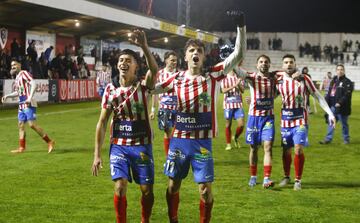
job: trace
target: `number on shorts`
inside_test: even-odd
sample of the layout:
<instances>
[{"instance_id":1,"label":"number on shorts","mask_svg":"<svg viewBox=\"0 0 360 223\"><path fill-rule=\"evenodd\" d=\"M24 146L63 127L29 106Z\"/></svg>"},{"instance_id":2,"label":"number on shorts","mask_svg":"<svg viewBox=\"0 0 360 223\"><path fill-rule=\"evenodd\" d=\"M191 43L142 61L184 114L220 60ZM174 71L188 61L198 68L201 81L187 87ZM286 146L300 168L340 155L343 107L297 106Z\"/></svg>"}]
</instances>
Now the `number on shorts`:
<instances>
[{"instance_id":1,"label":"number on shorts","mask_svg":"<svg viewBox=\"0 0 360 223\"><path fill-rule=\"evenodd\" d=\"M166 163L166 171L172 173L174 170L175 163L173 161L167 160Z\"/></svg>"},{"instance_id":2,"label":"number on shorts","mask_svg":"<svg viewBox=\"0 0 360 223\"><path fill-rule=\"evenodd\" d=\"M112 177L113 176L115 175L115 170L113 165L111 163L110 168Z\"/></svg>"}]
</instances>

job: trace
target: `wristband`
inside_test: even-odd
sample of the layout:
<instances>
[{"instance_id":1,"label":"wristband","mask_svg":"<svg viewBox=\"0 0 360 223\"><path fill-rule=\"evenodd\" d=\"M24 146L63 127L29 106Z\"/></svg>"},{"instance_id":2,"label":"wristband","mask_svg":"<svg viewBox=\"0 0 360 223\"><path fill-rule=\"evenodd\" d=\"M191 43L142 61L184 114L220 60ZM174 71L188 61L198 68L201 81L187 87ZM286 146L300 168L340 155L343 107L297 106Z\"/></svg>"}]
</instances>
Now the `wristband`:
<instances>
[{"instance_id":1,"label":"wristband","mask_svg":"<svg viewBox=\"0 0 360 223\"><path fill-rule=\"evenodd\" d=\"M151 112L154 113L155 111L155 107L151 107Z\"/></svg>"}]
</instances>

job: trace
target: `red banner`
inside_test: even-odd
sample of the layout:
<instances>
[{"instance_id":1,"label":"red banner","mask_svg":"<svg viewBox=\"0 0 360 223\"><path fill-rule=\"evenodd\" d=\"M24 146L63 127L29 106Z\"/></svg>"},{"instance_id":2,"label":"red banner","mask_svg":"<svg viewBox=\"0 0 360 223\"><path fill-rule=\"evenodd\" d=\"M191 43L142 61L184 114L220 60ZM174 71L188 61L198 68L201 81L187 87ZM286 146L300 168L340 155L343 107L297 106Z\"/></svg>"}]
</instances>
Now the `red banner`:
<instances>
[{"instance_id":1,"label":"red banner","mask_svg":"<svg viewBox=\"0 0 360 223\"><path fill-rule=\"evenodd\" d=\"M73 80L69 81L65 80L59 80L59 99L62 101L84 100L91 99L100 98L96 90L96 84L95 80Z\"/></svg>"}]
</instances>

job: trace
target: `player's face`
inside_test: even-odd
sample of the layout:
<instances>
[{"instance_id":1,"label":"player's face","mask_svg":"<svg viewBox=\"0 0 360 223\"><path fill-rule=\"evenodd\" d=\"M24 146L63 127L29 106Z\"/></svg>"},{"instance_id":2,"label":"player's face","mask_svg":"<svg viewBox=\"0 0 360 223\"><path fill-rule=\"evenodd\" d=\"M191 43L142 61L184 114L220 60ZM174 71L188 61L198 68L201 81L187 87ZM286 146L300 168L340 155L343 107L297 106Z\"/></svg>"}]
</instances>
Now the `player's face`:
<instances>
[{"instance_id":1,"label":"player's face","mask_svg":"<svg viewBox=\"0 0 360 223\"><path fill-rule=\"evenodd\" d=\"M337 76L339 76L340 77L345 75L345 69L341 66L337 66L336 70Z\"/></svg>"},{"instance_id":2,"label":"player's face","mask_svg":"<svg viewBox=\"0 0 360 223\"><path fill-rule=\"evenodd\" d=\"M12 76L16 76L20 71L21 70L21 66L20 63L14 62L15 61L11 62L11 68L10 73Z\"/></svg>"},{"instance_id":3,"label":"player's face","mask_svg":"<svg viewBox=\"0 0 360 223\"><path fill-rule=\"evenodd\" d=\"M204 59L204 48L201 47L196 45L191 45L186 49L185 60L187 62L189 70L191 68L202 68Z\"/></svg>"},{"instance_id":4,"label":"player's face","mask_svg":"<svg viewBox=\"0 0 360 223\"><path fill-rule=\"evenodd\" d=\"M136 70L138 66L136 61L134 57L130 55L126 54L119 56L118 67L120 77L124 77L124 78L128 79L129 77L136 76Z\"/></svg>"},{"instance_id":5,"label":"player's face","mask_svg":"<svg viewBox=\"0 0 360 223\"><path fill-rule=\"evenodd\" d=\"M177 65L177 57L175 55L171 55L165 60L166 68L171 71L172 71L176 69Z\"/></svg>"},{"instance_id":6,"label":"player's face","mask_svg":"<svg viewBox=\"0 0 360 223\"><path fill-rule=\"evenodd\" d=\"M258 61L257 62L257 67L258 71L259 71L264 74L269 72L270 65L270 61L266 58L264 57L260 57Z\"/></svg>"},{"instance_id":7,"label":"player's face","mask_svg":"<svg viewBox=\"0 0 360 223\"><path fill-rule=\"evenodd\" d=\"M282 67L284 71L288 74L293 74L295 72L296 68L296 64L294 59L292 58L285 58L283 59L283 63Z\"/></svg>"}]
</instances>

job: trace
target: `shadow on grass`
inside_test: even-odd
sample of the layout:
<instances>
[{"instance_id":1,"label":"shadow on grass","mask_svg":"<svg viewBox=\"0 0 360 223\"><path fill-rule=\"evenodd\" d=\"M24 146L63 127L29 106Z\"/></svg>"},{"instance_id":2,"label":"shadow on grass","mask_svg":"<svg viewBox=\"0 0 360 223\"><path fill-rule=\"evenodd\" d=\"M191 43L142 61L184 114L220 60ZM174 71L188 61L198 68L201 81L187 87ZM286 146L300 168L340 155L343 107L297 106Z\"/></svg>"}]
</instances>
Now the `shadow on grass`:
<instances>
[{"instance_id":1,"label":"shadow on grass","mask_svg":"<svg viewBox=\"0 0 360 223\"><path fill-rule=\"evenodd\" d=\"M74 153L88 153L92 151L92 148L57 148L51 153L57 154Z\"/></svg>"}]
</instances>

